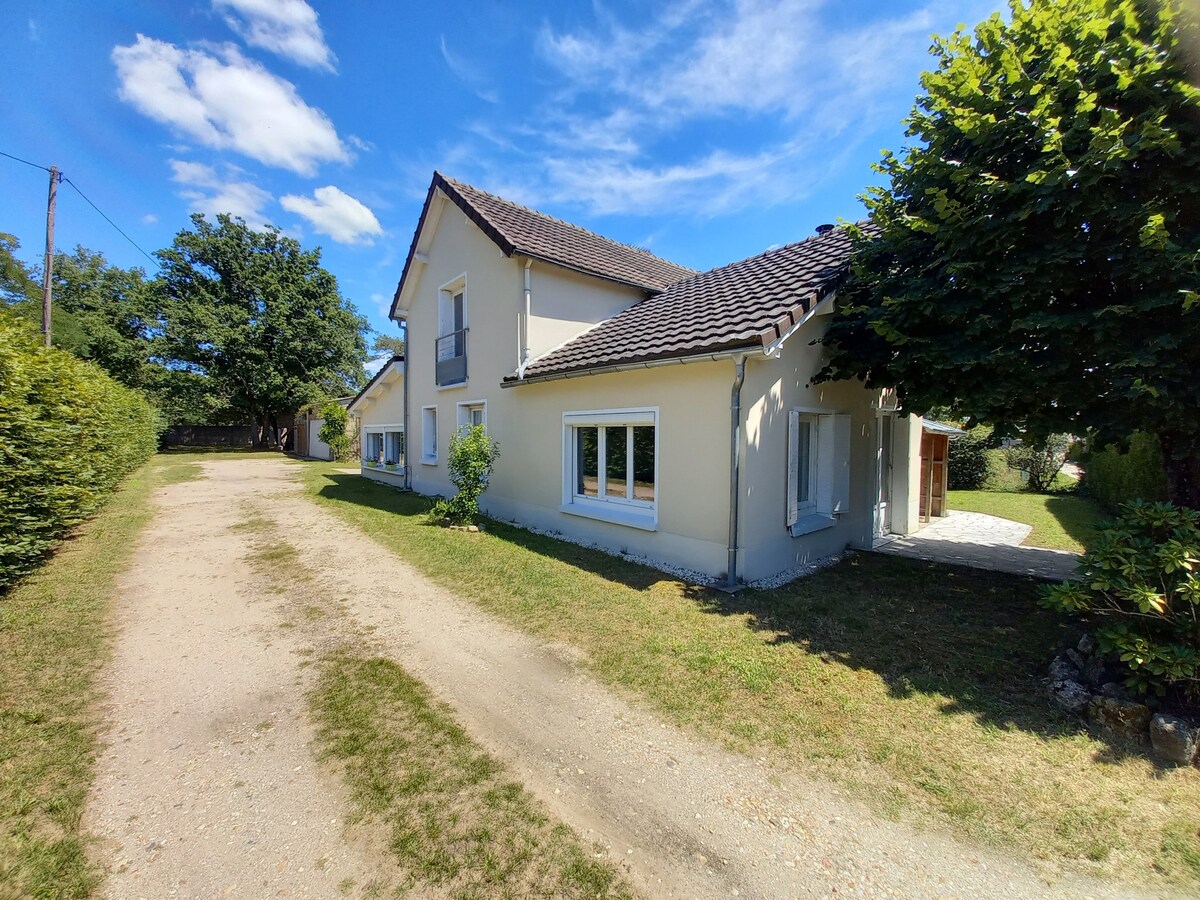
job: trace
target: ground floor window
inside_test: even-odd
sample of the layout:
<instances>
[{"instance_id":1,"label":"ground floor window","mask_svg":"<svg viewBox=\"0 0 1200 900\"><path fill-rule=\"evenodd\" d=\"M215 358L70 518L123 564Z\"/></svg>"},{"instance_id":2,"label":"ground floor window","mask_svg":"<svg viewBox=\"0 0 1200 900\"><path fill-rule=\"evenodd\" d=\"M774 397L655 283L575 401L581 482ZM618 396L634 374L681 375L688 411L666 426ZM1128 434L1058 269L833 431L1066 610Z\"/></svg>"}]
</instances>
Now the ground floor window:
<instances>
[{"instance_id":1,"label":"ground floor window","mask_svg":"<svg viewBox=\"0 0 1200 900\"><path fill-rule=\"evenodd\" d=\"M457 404L457 426L460 431L467 427L482 426L487 427L486 401L472 401L470 402L462 402Z\"/></svg>"},{"instance_id":2,"label":"ground floor window","mask_svg":"<svg viewBox=\"0 0 1200 900\"><path fill-rule=\"evenodd\" d=\"M657 409L636 409L572 413L564 414L564 511L641 527L655 527L658 495L658 434Z\"/></svg>"},{"instance_id":3,"label":"ground floor window","mask_svg":"<svg viewBox=\"0 0 1200 900\"><path fill-rule=\"evenodd\" d=\"M367 431L364 435L363 445L364 449L363 461L369 461L377 463L382 463L384 451L383 444L383 436L382 432Z\"/></svg>"},{"instance_id":4,"label":"ground floor window","mask_svg":"<svg viewBox=\"0 0 1200 900\"><path fill-rule=\"evenodd\" d=\"M403 424L390 425L364 426L362 441L364 462L395 469L403 468L406 464L406 444Z\"/></svg>"},{"instance_id":5,"label":"ground floor window","mask_svg":"<svg viewBox=\"0 0 1200 900\"><path fill-rule=\"evenodd\" d=\"M786 524L794 536L828 527L835 523L837 517L848 510L849 498L850 438L850 417L823 411L793 410L789 412L788 443L787 506Z\"/></svg>"},{"instance_id":6,"label":"ground floor window","mask_svg":"<svg viewBox=\"0 0 1200 900\"><path fill-rule=\"evenodd\" d=\"M437 406L424 406L422 410L421 460L422 464L436 464L438 459L438 433Z\"/></svg>"}]
</instances>

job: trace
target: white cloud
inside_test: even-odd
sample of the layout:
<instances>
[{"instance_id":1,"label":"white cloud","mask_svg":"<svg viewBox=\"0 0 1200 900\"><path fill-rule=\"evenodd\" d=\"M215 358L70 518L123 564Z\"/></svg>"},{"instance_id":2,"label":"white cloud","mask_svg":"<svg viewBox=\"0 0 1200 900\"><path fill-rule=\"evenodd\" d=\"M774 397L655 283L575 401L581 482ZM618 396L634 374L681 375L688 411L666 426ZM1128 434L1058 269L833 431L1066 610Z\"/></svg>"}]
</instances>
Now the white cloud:
<instances>
[{"instance_id":1,"label":"white cloud","mask_svg":"<svg viewBox=\"0 0 1200 900\"><path fill-rule=\"evenodd\" d=\"M151 213L147 213L142 217L141 221L145 224L153 224L158 222L158 215Z\"/></svg>"},{"instance_id":2,"label":"white cloud","mask_svg":"<svg viewBox=\"0 0 1200 900\"><path fill-rule=\"evenodd\" d=\"M370 152L376 149L375 144L353 134L351 134L346 137L347 142L357 149L364 152Z\"/></svg>"},{"instance_id":3,"label":"white cloud","mask_svg":"<svg viewBox=\"0 0 1200 900\"><path fill-rule=\"evenodd\" d=\"M312 198L295 195L286 195L280 198L280 204L286 209L307 219L318 233L326 234L339 243L350 244L371 243L373 238L382 234L382 229L374 213L364 204L334 186L316 188Z\"/></svg>"},{"instance_id":4,"label":"white cloud","mask_svg":"<svg viewBox=\"0 0 1200 900\"><path fill-rule=\"evenodd\" d=\"M28 36L30 41L35 42L40 41L40 33L38 23L33 19L31 18L27 20Z\"/></svg>"},{"instance_id":5,"label":"white cloud","mask_svg":"<svg viewBox=\"0 0 1200 900\"><path fill-rule=\"evenodd\" d=\"M326 114L304 103L293 85L243 56L231 44L215 50L184 49L139 34L134 45L115 47L112 54L120 82L119 96L144 114L211 148L234 150L265 164L288 169L303 175L313 175L320 162L349 160L350 156Z\"/></svg>"},{"instance_id":6,"label":"white cloud","mask_svg":"<svg viewBox=\"0 0 1200 900\"><path fill-rule=\"evenodd\" d=\"M440 36L439 46L444 60L456 77L465 84L481 99L488 103L495 104L499 102L499 94L485 73L474 65L451 51L444 36Z\"/></svg>"},{"instance_id":7,"label":"white cloud","mask_svg":"<svg viewBox=\"0 0 1200 900\"><path fill-rule=\"evenodd\" d=\"M706 215L800 199L848 158L857 144L881 127L898 121L909 110L920 70L929 66L929 33L950 30L962 19L980 20L1002 4L997 0L928 0L916 10L897 13L877 5L868 16L846 21L835 0L679 0L650 8L650 21L617 20L595 4L596 26L564 31L542 28L537 51L555 70L559 86L547 104L515 129L531 162L491 176L531 201L582 202L594 213L656 213L663 208ZM771 135L748 148L743 136L748 133ZM663 153L676 162L662 165Z\"/></svg>"},{"instance_id":8,"label":"white cloud","mask_svg":"<svg viewBox=\"0 0 1200 900\"><path fill-rule=\"evenodd\" d=\"M180 196L188 200L191 211L214 216L222 213L242 218L250 228L261 229L270 224L261 210L273 200L272 195L248 181L236 179L240 172L229 166L225 175L221 175L211 166L189 161L169 160L172 170L172 180L184 186Z\"/></svg>"},{"instance_id":9,"label":"white cloud","mask_svg":"<svg viewBox=\"0 0 1200 900\"><path fill-rule=\"evenodd\" d=\"M250 45L262 48L305 66L333 71L336 59L326 42L315 11L303 0L213 0L214 9L225 11L224 19L231 29Z\"/></svg>"}]
</instances>

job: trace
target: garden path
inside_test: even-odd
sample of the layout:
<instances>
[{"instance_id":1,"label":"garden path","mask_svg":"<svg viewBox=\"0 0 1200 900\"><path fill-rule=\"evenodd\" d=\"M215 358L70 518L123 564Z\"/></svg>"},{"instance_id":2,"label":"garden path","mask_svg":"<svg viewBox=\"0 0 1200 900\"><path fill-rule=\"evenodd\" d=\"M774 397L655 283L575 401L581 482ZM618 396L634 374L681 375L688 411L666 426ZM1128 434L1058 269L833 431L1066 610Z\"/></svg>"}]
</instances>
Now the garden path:
<instances>
[{"instance_id":1,"label":"garden path","mask_svg":"<svg viewBox=\"0 0 1200 900\"><path fill-rule=\"evenodd\" d=\"M886 554L906 556L941 563L1033 576L1054 581L1063 581L1073 576L1079 555L1068 551L1025 546L1020 545L1031 531L1031 526L987 514L952 509L946 517L939 518L913 534L893 537L876 545L873 551Z\"/></svg>"}]
</instances>

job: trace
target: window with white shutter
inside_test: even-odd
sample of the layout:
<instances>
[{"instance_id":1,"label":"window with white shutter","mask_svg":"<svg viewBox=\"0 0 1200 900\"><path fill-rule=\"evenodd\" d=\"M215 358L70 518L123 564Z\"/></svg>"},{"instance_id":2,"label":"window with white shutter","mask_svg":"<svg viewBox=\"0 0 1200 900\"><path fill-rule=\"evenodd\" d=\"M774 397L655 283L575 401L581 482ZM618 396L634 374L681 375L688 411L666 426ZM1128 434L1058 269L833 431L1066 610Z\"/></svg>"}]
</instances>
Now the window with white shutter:
<instances>
[{"instance_id":1,"label":"window with white shutter","mask_svg":"<svg viewBox=\"0 0 1200 900\"><path fill-rule=\"evenodd\" d=\"M835 525L838 517L848 511L849 497L850 435L850 416L837 414L791 410L788 421L788 458L786 524L794 537Z\"/></svg>"}]
</instances>

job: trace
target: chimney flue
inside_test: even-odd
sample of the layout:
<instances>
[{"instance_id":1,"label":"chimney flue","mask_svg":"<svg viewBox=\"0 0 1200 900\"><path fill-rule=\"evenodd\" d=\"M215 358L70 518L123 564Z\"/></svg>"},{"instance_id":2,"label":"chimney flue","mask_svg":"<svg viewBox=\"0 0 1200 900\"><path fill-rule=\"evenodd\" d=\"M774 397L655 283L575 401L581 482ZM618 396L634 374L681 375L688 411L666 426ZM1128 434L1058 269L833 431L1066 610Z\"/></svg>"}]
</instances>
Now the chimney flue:
<instances>
[{"instance_id":1,"label":"chimney flue","mask_svg":"<svg viewBox=\"0 0 1200 900\"><path fill-rule=\"evenodd\" d=\"M835 226L831 224L820 224L816 226L815 231L818 236L824 235L833 230Z\"/></svg>"}]
</instances>

